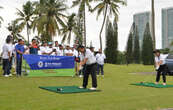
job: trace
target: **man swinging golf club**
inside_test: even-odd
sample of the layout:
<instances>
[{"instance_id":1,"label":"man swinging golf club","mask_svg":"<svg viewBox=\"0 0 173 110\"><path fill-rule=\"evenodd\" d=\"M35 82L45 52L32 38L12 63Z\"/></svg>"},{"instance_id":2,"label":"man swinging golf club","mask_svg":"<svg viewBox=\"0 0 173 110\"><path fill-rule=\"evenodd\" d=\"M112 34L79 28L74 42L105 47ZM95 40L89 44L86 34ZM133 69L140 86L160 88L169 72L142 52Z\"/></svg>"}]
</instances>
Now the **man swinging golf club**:
<instances>
[{"instance_id":1,"label":"man swinging golf club","mask_svg":"<svg viewBox=\"0 0 173 110\"><path fill-rule=\"evenodd\" d=\"M91 74L92 80L92 88L89 89L92 90L96 90L97 86L97 82L96 71L96 59L94 55L89 49L85 49L85 47L83 46L79 46L78 49L80 51L84 58L80 63L79 69L81 69L83 65L87 64L86 65L86 67L84 71L85 71L84 73L83 82L83 86L82 86L78 88L84 89L82 88L87 88L88 82L89 74Z\"/></svg>"},{"instance_id":2,"label":"man swinging golf club","mask_svg":"<svg viewBox=\"0 0 173 110\"><path fill-rule=\"evenodd\" d=\"M165 56L159 53L161 52L159 50L155 50L154 52L155 56L155 64L157 73L156 77L156 81L155 84L158 84L160 80L160 76L162 73L163 81L163 85L166 85L166 67Z\"/></svg>"}]
</instances>

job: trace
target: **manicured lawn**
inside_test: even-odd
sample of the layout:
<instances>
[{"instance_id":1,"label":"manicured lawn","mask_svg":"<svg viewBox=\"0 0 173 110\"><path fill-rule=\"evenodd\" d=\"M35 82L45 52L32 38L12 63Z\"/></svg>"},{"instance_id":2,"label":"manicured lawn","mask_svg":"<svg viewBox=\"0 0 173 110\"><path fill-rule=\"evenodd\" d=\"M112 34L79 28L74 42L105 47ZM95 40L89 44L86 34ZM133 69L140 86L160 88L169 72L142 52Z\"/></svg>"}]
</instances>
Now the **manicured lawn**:
<instances>
[{"instance_id":1,"label":"manicured lawn","mask_svg":"<svg viewBox=\"0 0 173 110\"><path fill-rule=\"evenodd\" d=\"M144 81L145 82L154 82L155 76L151 75L137 74L132 73L145 72L153 72L154 70L153 66L131 65L127 66L125 65L119 66L121 65L115 65L105 64L105 78L98 77L98 89L102 90L101 92L89 93L65 94L59 94L51 92L46 91L38 88L40 86L60 86L81 85L82 79L77 77L71 78L73 77L52 77L30 78L24 77L20 78L12 77L8 78L0 77L0 110L157 110L160 108L168 108L173 107L173 88L154 88L142 87L130 85L132 83ZM173 77L167 77L168 84L173 84ZM91 80L90 79L89 88L91 84Z\"/></svg>"}]
</instances>

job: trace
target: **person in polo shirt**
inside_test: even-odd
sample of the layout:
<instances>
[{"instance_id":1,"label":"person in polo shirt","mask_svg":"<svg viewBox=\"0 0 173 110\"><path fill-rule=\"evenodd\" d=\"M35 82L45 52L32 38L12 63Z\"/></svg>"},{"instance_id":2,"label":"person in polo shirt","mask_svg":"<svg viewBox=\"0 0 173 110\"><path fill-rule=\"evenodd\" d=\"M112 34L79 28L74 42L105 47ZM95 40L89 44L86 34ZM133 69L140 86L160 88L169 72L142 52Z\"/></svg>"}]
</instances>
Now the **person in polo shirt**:
<instances>
[{"instance_id":1,"label":"person in polo shirt","mask_svg":"<svg viewBox=\"0 0 173 110\"><path fill-rule=\"evenodd\" d=\"M101 49L100 48L97 54L96 53L97 66L97 75L99 75L100 71L101 68L101 75L104 76L104 70L103 72L104 65L104 61L106 57L104 54L104 52L103 54Z\"/></svg>"},{"instance_id":2,"label":"person in polo shirt","mask_svg":"<svg viewBox=\"0 0 173 110\"><path fill-rule=\"evenodd\" d=\"M3 71L4 71L3 75L6 77L8 77L10 74L10 65L11 59L12 55L11 57L12 52L10 42L11 44L11 39L7 38L6 41L7 42L3 45L2 52L3 66Z\"/></svg>"},{"instance_id":3,"label":"person in polo shirt","mask_svg":"<svg viewBox=\"0 0 173 110\"><path fill-rule=\"evenodd\" d=\"M57 52L57 56L64 56L64 49L62 45L60 43L59 48L59 50Z\"/></svg>"},{"instance_id":4,"label":"person in polo shirt","mask_svg":"<svg viewBox=\"0 0 173 110\"><path fill-rule=\"evenodd\" d=\"M92 80L92 88L89 89L92 90L96 90L97 86L97 82L96 71L96 59L94 55L91 51L90 49L85 49L85 47L83 46L79 46L78 48L80 52L81 52L84 57L84 58L80 63L80 67L81 67L86 64L85 73L84 72L83 82L83 86L82 86L78 88L87 88L88 82L89 74L91 74Z\"/></svg>"},{"instance_id":5,"label":"person in polo shirt","mask_svg":"<svg viewBox=\"0 0 173 110\"><path fill-rule=\"evenodd\" d=\"M154 52L155 56L155 65L157 73L156 77L156 81L155 84L158 84L160 80L160 75L162 74L163 81L163 85L166 85L166 63L165 58L167 58L163 55L159 53L161 52L159 50L155 50Z\"/></svg>"},{"instance_id":6,"label":"person in polo shirt","mask_svg":"<svg viewBox=\"0 0 173 110\"><path fill-rule=\"evenodd\" d=\"M37 44L37 40L36 39L32 39L32 44L29 46L30 50L30 54L36 54L37 56L38 52L38 48L39 48Z\"/></svg>"},{"instance_id":7,"label":"person in polo shirt","mask_svg":"<svg viewBox=\"0 0 173 110\"><path fill-rule=\"evenodd\" d=\"M65 50L64 51L65 56L73 56L73 53L70 47L70 46L67 45Z\"/></svg>"},{"instance_id":8,"label":"person in polo shirt","mask_svg":"<svg viewBox=\"0 0 173 110\"><path fill-rule=\"evenodd\" d=\"M22 62L22 55L24 54L25 50L24 46L24 42L21 38L20 40L19 38L18 43L15 47L16 53L16 68L17 76L21 76Z\"/></svg>"}]
</instances>

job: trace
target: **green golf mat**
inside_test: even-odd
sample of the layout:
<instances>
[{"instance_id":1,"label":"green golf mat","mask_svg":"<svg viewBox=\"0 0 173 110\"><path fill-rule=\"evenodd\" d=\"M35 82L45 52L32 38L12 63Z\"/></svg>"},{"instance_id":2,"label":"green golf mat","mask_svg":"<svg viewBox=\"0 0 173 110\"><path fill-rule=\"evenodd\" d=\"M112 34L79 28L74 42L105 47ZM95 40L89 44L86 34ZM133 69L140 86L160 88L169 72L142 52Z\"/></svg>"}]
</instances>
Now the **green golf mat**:
<instances>
[{"instance_id":1,"label":"green golf mat","mask_svg":"<svg viewBox=\"0 0 173 110\"><path fill-rule=\"evenodd\" d=\"M143 86L149 87L160 88L168 88L173 87L173 85L167 85L157 84L144 82L140 82L142 83L135 83L130 85Z\"/></svg>"},{"instance_id":2,"label":"green golf mat","mask_svg":"<svg viewBox=\"0 0 173 110\"><path fill-rule=\"evenodd\" d=\"M101 90L93 90L85 89L81 89L77 86L65 86L57 87L59 86L55 86L53 87L39 87L39 88L47 90L53 92L64 94L77 93L90 92L98 92Z\"/></svg>"}]
</instances>

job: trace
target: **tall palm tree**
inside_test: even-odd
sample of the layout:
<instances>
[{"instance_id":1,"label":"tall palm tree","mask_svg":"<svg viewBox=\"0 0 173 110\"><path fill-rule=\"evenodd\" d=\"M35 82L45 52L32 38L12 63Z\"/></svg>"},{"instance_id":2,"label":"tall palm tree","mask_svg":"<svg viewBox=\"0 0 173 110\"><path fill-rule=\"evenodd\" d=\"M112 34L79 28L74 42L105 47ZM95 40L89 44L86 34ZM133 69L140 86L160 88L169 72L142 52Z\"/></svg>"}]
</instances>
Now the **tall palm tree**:
<instances>
[{"instance_id":1,"label":"tall palm tree","mask_svg":"<svg viewBox=\"0 0 173 110\"><path fill-rule=\"evenodd\" d=\"M105 23L106 19L108 15L112 16L112 13L115 18L113 19L117 20L118 18L119 11L118 11L120 3L121 5L125 5L126 4L125 0L99 0L101 1L96 1L99 2L92 10L92 12L97 11L97 20L101 13L105 14L104 15L104 17L103 21L99 35L100 43L100 49L102 49L102 36L101 38L102 33Z\"/></svg>"},{"instance_id":2,"label":"tall palm tree","mask_svg":"<svg viewBox=\"0 0 173 110\"><path fill-rule=\"evenodd\" d=\"M156 47L155 34L155 13L154 4L154 0L151 0L151 4L152 16L152 20L151 21L152 25L151 29L152 31L153 45L153 49L157 48Z\"/></svg>"},{"instance_id":3,"label":"tall palm tree","mask_svg":"<svg viewBox=\"0 0 173 110\"><path fill-rule=\"evenodd\" d=\"M94 0L77 0L73 1L73 3L72 7L80 6L79 7L79 11L77 12L82 12L81 17L83 17L84 27L83 26L84 30L84 34L83 39L84 45L86 48L86 11L85 13L86 9L86 5L90 11L91 8L90 3L91 2Z\"/></svg>"},{"instance_id":4,"label":"tall palm tree","mask_svg":"<svg viewBox=\"0 0 173 110\"><path fill-rule=\"evenodd\" d=\"M0 26L1 28L1 24L3 20L3 19L0 15ZM0 9L4 8L0 6Z\"/></svg>"},{"instance_id":5,"label":"tall palm tree","mask_svg":"<svg viewBox=\"0 0 173 110\"><path fill-rule=\"evenodd\" d=\"M27 3L23 5L23 9L21 10L17 9L17 15L20 17L16 19L16 22L19 23L19 26L21 30L25 29L26 26L27 31L28 45L30 40L29 38L30 30L31 30L32 18L34 10L33 5L29 0L28 2L25 2Z\"/></svg>"},{"instance_id":6,"label":"tall palm tree","mask_svg":"<svg viewBox=\"0 0 173 110\"><path fill-rule=\"evenodd\" d=\"M65 12L67 8L66 5L65 5L63 0L41 0L38 2L34 3L36 7L35 12L34 11L35 15L34 20L32 25L34 32L36 28L38 32L38 35L45 35L50 38L51 42L52 41L52 37L56 35L57 35L57 31L59 35L60 33L60 28L65 26L64 19L65 21L66 16L64 15L64 11Z\"/></svg>"},{"instance_id":7,"label":"tall palm tree","mask_svg":"<svg viewBox=\"0 0 173 110\"><path fill-rule=\"evenodd\" d=\"M83 37L78 33L78 29L75 17L77 16L73 13L68 17L68 20L66 26L61 29L61 34L63 35L62 42L63 44L64 42L67 38L68 43L70 43L72 32L75 36L76 37Z\"/></svg>"},{"instance_id":8,"label":"tall palm tree","mask_svg":"<svg viewBox=\"0 0 173 110\"><path fill-rule=\"evenodd\" d=\"M26 41L24 37L20 34L21 30L19 25L18 25L16 21L11 21L13 22L9 23L7 28L9 32L10 32L13 37L14 42L15 41L19 39L24 39Z\"/></svg>"}]
</instances>

